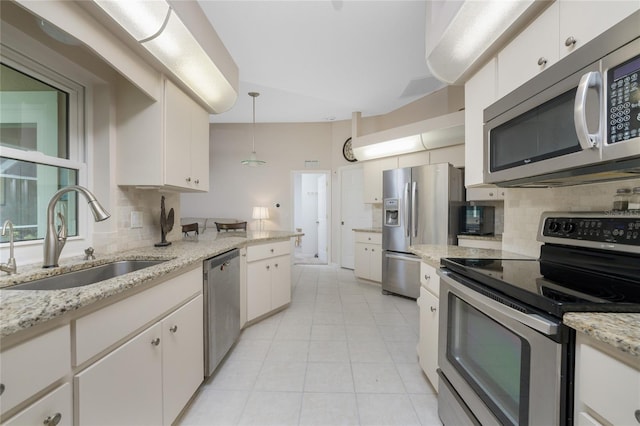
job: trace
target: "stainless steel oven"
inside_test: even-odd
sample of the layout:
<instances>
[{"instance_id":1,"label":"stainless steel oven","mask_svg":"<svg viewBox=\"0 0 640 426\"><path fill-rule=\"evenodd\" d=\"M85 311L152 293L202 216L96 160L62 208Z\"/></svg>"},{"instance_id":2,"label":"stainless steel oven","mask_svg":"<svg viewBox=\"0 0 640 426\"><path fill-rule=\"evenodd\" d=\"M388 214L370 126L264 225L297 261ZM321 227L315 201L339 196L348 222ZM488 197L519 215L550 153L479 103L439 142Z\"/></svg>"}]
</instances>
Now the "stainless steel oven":
<instances>
[{"instance_id":1,"label":"stainless steel oven","mask_svg":"<svg viewBox=\"0 0 640 426\"><path fill-rule=\"evenodd\" d=\"M442 260L440 293L438 364L440 377L439 414L445 425L475 424L490 425L572 425L575 332L561 322L565 312L640 312L640 211L621 212L587 212L543 213L537 239L543 243L539 259L478 259L448 258Z\"/></svg>"},{"instance_id":2,"label":"stainless steel oven","mask_svg":"<svg viewBox=\"0 0 640 426\"><path fill-rule=\"evenodd\" d=\"M447 381L443 381L445 386L452 387L449 392L457 392L473 412L467 419L476 419L483 425L556 425L559 419L566 416L568 400L565 396L570 381L567 373L571 355L569 351L572 333L558 319L535 312L513 300L508 299L496 292L474 290L472 282L460 283L466 279L451 272L445 272L440 279L440 323L439 366ZM439 412L445 424L457 425L463 413L451 409Z\"/></svg>"}]
</instances>

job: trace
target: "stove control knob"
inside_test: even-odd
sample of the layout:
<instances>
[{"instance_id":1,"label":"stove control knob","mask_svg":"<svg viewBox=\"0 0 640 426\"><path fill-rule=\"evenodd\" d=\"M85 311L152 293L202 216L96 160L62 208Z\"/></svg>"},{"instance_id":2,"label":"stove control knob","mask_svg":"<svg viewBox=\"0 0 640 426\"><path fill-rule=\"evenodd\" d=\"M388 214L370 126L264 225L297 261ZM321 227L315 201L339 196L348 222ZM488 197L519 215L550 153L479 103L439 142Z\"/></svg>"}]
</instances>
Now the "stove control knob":
<instances>
[{"instance_id":1,"label":"stove control knob","mask_svg":"<svg viewBox=\"0 0 640 426\"><path fill-rule=\"evenodd\" d=\"M562 226L562 230L568 234L572 233L575 229L575 224L571 222L564 222Z\"/></svg>"},{"instance_id":2,"label":"stove control knob","mask_svg":"<svg viewBox=\"0 0 640 426\"><path fill-rule=\"evenodd\" d=\"M557 232L560 228L560 224L557 222L553 221L549 223L549 231L553 232Z\"/></svg>"}]
</instances>

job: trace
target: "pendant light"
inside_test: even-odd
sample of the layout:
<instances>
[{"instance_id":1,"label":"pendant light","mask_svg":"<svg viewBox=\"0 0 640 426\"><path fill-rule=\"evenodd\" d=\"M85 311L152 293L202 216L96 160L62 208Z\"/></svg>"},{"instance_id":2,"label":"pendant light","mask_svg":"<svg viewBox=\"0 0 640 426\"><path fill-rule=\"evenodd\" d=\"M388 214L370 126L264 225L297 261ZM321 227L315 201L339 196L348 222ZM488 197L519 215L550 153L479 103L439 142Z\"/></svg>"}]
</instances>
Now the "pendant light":
<instances>
[{"instance_id":1,"label":"pendant light","mask_svg":"<svg viewBox=\"0 0 640 426\"><path fill-rule=\"evenodd\" d=\"M255 167L260 165L264 165L266 162L262 160L258 160L255 149L255 103L256 97L260 95L258 92L250 92L247 94L253 98L253 116L252 139L252 151L249 159L243 160L242 159L241 164L246 165L251 167Z\"/></svg>"}]
</instances>

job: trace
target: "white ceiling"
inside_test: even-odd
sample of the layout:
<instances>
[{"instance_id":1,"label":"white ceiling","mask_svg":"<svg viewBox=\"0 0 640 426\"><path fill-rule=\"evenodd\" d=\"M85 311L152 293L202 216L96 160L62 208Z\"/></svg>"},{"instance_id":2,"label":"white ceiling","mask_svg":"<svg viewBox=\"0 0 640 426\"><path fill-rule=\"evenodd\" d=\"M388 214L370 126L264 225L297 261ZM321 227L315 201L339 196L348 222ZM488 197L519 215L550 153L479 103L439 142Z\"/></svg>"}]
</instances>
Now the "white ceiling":
<instances>
[{"instance_id":1,"label":"white ceiling","mask_svg":"<svg viewBox=\"0 0 640 426\"><path fill-rule=\"evenodd\" d=\"M444 86L441 82L430 76L425 59L425 39L426 1L305 0L289 1L241 1L197 0L238 66L240 75L238 100L230 111L210 117L212 123L252 122L252 104L247 92L256 91L261 93L256 100L256 122L315 122L350 119L353 111L360 111L364 117L388 113Z\"/></svg>"}]
</instances>

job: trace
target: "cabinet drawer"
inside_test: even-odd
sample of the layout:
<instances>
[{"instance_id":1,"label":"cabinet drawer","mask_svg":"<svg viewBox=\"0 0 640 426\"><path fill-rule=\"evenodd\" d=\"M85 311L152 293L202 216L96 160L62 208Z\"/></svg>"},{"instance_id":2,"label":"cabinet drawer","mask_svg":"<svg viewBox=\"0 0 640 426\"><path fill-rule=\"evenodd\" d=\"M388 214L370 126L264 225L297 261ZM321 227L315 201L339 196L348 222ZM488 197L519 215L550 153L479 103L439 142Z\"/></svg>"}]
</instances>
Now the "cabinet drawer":
<instances>
[{"instance_id":1,"label":"cabinet drawer","mask_svg":"<svg viewBox=\"0 0 640 426\"><path fill-rule=\"evenodd\" d=\"M581 344L579 348L579 398L585 405L615 425L628 425L635 424L634 410L637 410L640 399L640 371L621 361L587 344Z\"/></svg>"},{"instance_id":2,"label":"cabinet drawer","mask_svg":"<svg viewBox=\"0 0 640 426\"><path fill-rule=\"evenodd\" d=\"M66 383L48 394L8 420L8 421L2 424L6 426L37 425L47 424L46 419L59 419L58 426L70 426L73 424L72 413L72 388L70 384Z\"/></svg>"},{"instance_id":3,"label":"cabinet drawer","mask_svg":"<svg viewBox=\"0 0 640 426\"><path fill-rule=\"evenodd\" d=\"M382 244L382 233L356 232L355 235L355 243L359 243Z\"/></svg>"},{"instance_id":4,"label":"cabinet drawer","mask_svg":"<svg viewBox=\"0 0 640 426\"><path fill-rule=\"evenodd\" d=\"M5 412L62 377L70 371L71 365L71 350L70 327L65 325L0 353L0 382L5 388L0 398L1 410Z\"/></svg>"},{"instance_id":5,"label":"cabinet drawer","mask_svg":"<svg viewBox=\"0 0 640 426\"><path fill-rule=\"evenodd\" d=\"M288 254L290 253L290 241L285 241L279 242L257 245L247 247L247 261L249 262L266 258Z\"/></svg>"},{"instance_id":6,"label":"cabinet drawer","mask_svg":"<svg viewBox=\"0 0 640 426\"><path fill-rule=\"evenodd\" d=\"M76 320L76 358L75 365L79 365L142 327L192 296L202 291L202 268L200 267L176 277L156 286Z\"/></svg>"},{"instance_id":7,"label":"cabinet drawer","mask_svg":"<svg viewBox=\"0 0 640 426\"><path fill-rule=\"evenodd\" d=\"M435 296L439 297L439 281L440 277L438 276L435 268L429 265L424 262L420 262L420 277L421 285L428 290Z\"/></svg>"}]
</instances>

